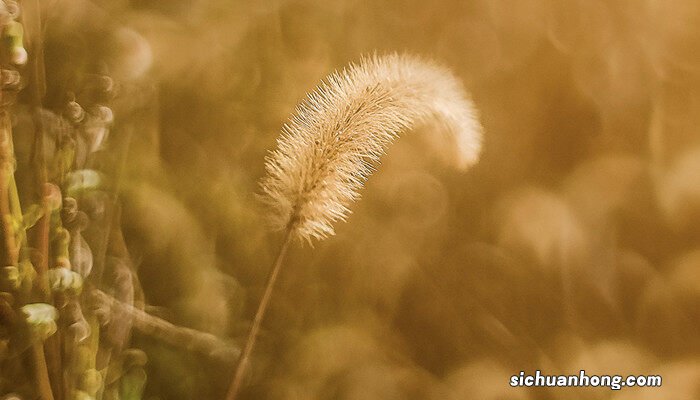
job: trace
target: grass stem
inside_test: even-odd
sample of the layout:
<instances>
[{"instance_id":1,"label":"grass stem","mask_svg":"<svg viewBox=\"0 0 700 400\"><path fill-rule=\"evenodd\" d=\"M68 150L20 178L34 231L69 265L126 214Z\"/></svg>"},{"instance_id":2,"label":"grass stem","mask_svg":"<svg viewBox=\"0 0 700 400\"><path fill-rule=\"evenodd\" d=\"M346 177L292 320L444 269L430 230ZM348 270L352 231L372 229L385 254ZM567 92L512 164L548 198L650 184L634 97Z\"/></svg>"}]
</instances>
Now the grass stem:
<instances>
[{"instance_id":1,"label":"grass stem","mask_svg":"<svg viewBox=\"0 0 700 400\"><path fill-rule=\"evenodd\" d=\"M236 367L233 378L230 385L226 396L226 400L233 400L237 399L249 362L265 313L269 305L274 287L279 275L288 249L292 238L292 229L290 225L286 230L283 242L269 275L264 292L255 315L252 325Z\"/></svg>"}]
</instances>

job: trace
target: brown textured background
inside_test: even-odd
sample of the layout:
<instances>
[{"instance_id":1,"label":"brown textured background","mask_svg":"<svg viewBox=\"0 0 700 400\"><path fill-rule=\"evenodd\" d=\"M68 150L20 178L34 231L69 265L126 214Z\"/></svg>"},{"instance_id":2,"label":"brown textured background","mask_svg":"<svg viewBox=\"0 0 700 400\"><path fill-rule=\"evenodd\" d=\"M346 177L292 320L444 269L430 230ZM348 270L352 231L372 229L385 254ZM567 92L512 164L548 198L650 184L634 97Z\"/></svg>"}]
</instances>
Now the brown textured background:
<instances>
[{"instance_id":1,"label":"brown textured background","mask_svg":"<svg viewBox=\"0 0 700 400\"><path fill-rule=\"evenodd\" d=\"M408 52L437 60L453 69L473 95L486 133L481 163L463 175L444 166L428 129L420 129L397 142L367 185L350 221L337 227L338 235L312 248L294 248L284 272L253 363L254 384L245 391L249 399L481 399L700 399L700 132L700 3L694 0L364 1L148 1L47 2L48 50L49 99L80 68L99 56L125 85L115 108L115 135L131 131L128 165L123 178L124 232L152 311L176 323L242 341L280 237L265 230L262 211L254 198L266 154L296 103L328 73L367 52ZM220 399L233 367L193 356L136 335L135 342L149 353L147 399ZM665 386L641 390L510 389L509 376L536 368L546 373L662 374Z\"/></svg>"}]
</instances>

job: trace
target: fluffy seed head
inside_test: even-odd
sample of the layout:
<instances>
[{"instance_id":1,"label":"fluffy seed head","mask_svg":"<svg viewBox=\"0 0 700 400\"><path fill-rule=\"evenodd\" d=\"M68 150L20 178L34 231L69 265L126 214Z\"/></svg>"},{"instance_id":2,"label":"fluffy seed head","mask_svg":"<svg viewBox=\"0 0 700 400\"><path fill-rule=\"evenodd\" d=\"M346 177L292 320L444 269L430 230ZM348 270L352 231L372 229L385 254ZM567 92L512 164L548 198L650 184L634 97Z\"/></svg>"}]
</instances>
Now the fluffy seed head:
<instances>
[{"instance_id":1,"label":"fluffy seed head","mask_svg":"<svg viewBox=\"0 0 700 400\"><path fill-rule=\"evenodd\" d=\"M376 166L389 145L400 133L431 121L454 142L458 169L466 169L478 160L481 144L482 131L472 102L457 79L448 69L415 57L395 55L365 57L359 62L329 76L299 105L277 141L277 147L266 159L266 176L261 180L262 200L270 207L273 226L280 229L289 228L297 238L304 240L322 239L334 234L333 223L346 218L350 214L349 204L359 198L359 191Z\"/></svg>"}]
</instances>

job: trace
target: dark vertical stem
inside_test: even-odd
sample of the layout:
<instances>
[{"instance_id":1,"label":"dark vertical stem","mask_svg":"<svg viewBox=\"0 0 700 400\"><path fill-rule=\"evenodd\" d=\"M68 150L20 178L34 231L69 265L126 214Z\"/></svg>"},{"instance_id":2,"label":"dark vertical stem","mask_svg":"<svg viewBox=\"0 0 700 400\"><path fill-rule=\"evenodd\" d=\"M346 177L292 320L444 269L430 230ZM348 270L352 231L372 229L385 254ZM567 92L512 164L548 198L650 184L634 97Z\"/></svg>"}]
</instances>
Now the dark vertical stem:
<instances>
[{"instance_id":1,"label":"dark vertical stem","mask_svg":"<svg viewBox=\"0 0 700 400\"><path fill-rule=\"evenodd\" d=\"M17 247L16 238L13 226L10 203L10 176L12 173L12 167L13 161L11 132L9 124L9 120L6 116L6 112L2 111L2 115L0 115L0 223L2 227L3 244L4 250L3 265L15 265L17 262Z\"/></svg>"},{"instance_id":2,"label":"dark vertical stem","mask_svg":"<svg viewBox=\"0 0 700 400\"><path fill-rule=\"evenodd\" d=\"M37 390L41 400L54 400L53 394L49 379L47 366L42 343L37 343L32 346L33 363L37 386Z\"/></svg>"},{"instance_id":3,"label":"dark vertical stem","mask_svg":"<svg viewBox=\"0 0 700 400\"><path fill-rule=\"evenodd\" d=\"M233 378L230 385L226 396L226 400L235 400L242 384L249 361L251 355L266 311L270 302L272 293L277 280L292 237L292 229L290 227L286 229L284 240L277 257L270 272L265 289L257 310L249 333L241 355L238 361Z\"/></svg>"},{"instance_id":4,"label":"dark vertical stem","mask_svg":"<svg viewBox=\"0 0 700 400\"><path fill-rule=\"evenodd\" d=\"M35 0L22 1L22 22L24 26L28 50L30 55L29 64L27 69L31 76L30 83L30 102L35 128L35 132L31 152L31 164L33 168L37 196L44 209L44 213L33 229L35 243L34 246L37 250L37 260L32 260L36 269L38 285L35 289L41 301L48 302L50 295L46 275L48 271L50 214L47 203L47 190L48 174L46 168L43 120L40 113L45 92L42 33L40 4Z\"/></svg>"},{"instance_id":5,"label":"dark vertical stem","mask_svg":"<svg viewBox=\"0 0 700 400\"><path fill-rule=\"evenodd\" d=\"M48 288L47 274L49 265L49 245L50 211L47 206L47 188L48 177L44 152L44 128L40 111L46 90L43 54L43 44L41 4L38 0L26 0L21 2L22 8L22 19L30 57L28 71L31 75L30 89L31 93L30 100L35 126L35 136L32 151L32 164L34 168L37 191L45 213L34 228L35 240L34 246L37 250L38 262L34 263L37 273L35 290L42 301L50 302L50 292ZM55 346L49 346L44 354L44 343L38 343L33 346L32 351L34 362L38 391L42 400L54 400L54 394L51 387L60 385L60 380L56 382L56 377L60 375L61 360ZM49 381L49 375L54 376L54 382ZM49 366L53 367L50 374L48 370ZM59 396L63 393L56 391Z\"/></svg>"},{"instance_id":6,"label":"dark vertical stem","mask_svg":"<svg viewBox=\"0 0 700 400\"><path fill-rule=\"evenodd\" d=\"M16 234L12 226L12 222L10 202L10 185L15 185L10 176L13 173L11 165L14 159L12 147L11 125L9 119L9 115L3 109L0 113L0 174L3 174L0 178L0 215L4 240L6 251L5 265L17 265L19 256L16 239ZM47 366L42 343L37 343L32 346L31 352L31 356L36 382L37 390L42 400L54 400L48 374Z\"/></svg>"}]
</instances>

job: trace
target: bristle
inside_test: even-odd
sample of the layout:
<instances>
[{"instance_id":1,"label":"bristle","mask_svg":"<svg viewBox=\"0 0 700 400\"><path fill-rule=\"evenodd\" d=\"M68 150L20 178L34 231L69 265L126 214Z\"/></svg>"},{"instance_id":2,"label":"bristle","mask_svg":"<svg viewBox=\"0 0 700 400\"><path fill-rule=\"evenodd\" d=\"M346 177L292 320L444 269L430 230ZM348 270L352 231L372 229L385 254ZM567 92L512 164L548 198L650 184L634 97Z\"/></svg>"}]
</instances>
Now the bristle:
<instances>
[{"instance_id":1,"label":"bristle","mask_svg":"<svg viewBox=\"0 0 700 400\"><path fill-rule=\"evenodd\" d=\"M477 162L480 150L482 132L473 104L459 82L449 70L418 58L404 55L363 57L359 64L352 64L341 72L331 74L297 107L296 112L285 126L274 150L267 159L266 167L267 175L261 182L264 202L270 206L273 225L280 229L289 228L297 238L310 242L313 239L323 239L334 234L333 223L346 218L350 213L349 204L360 197L359 191L388 147L402 132L428 122L438 122L451 136L458 153L457 167L464 169Z\"/></svg>"}]
</instances>

